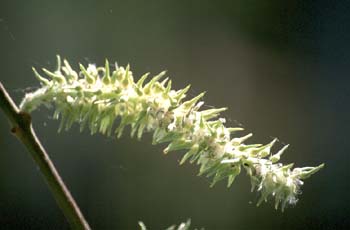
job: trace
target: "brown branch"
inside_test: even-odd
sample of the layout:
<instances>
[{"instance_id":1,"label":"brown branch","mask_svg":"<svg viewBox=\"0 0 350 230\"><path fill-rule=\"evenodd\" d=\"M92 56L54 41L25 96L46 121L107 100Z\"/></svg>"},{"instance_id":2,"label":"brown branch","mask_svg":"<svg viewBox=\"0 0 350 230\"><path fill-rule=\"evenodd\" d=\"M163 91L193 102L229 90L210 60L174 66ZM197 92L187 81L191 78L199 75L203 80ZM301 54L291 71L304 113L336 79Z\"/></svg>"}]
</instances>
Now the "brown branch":
<instances>
[{"instance_id":1,"label":"brown branch","mask_svg":"<svg viewBox=\"0 0 350 230\"><path fill-rule=\"evenodd\" d=\"M11 132L25 145L35 163L37 164L49 187L56 201L73 229L80 229L89 230L90 228L79 208L60 176L45 150L36 135L32 127L31 118L29 114L24 112L19 111L16 105L0 81L0 108L2 109L9 120L12 126Z\"/></svg>"}]
</instances>

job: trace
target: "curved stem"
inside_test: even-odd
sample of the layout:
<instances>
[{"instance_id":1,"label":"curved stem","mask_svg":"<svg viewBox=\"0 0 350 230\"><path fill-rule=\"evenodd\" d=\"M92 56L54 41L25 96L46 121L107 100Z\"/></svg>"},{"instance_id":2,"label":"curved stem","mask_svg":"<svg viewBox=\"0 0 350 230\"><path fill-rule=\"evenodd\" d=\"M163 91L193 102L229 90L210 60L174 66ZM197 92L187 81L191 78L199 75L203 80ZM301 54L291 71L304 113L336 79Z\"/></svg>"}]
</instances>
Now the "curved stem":
<instances>
[{"instance_id":1,"label":"curved stem","mask_svg":"<svg viewBox=\"0 0 350 230\"><path fill-rule=\"evenodd\" d=\"M25 145L35 163L37 164L49 187L56 201L73 229L80 229L89 230L90 228L79 208L60 176L55 167L36 135L32 127L30 114L19 111L16 105L3 86L0 81L0 108L2 109L9 120L12 126L11 132Z\"/></svg>"}]
</instances>

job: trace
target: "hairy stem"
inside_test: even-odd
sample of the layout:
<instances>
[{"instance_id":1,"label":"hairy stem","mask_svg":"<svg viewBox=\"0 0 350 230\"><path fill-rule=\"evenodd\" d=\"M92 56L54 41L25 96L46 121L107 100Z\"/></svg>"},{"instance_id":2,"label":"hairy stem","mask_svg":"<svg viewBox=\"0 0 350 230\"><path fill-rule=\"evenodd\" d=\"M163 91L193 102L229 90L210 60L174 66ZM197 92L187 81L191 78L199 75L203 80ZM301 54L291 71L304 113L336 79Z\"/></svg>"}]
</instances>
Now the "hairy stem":
<instances>
[{"instance_id":1,"label":"hairy stem","mask_svg":"<svg viewBox=\"0 0 350 230\"><path fill-rule=\"evenodd\" d=\"M32 158L39 168L55 199L73 229L90 229L90 228L74 199L61 178L54 165L36 135L32 127L31 118L29 114L24 112L19 111L16 105L3 86L0 81L0 106L9 120L12 126L11 132L23 143L29 152Z\"/></svg>"}]
</instances>

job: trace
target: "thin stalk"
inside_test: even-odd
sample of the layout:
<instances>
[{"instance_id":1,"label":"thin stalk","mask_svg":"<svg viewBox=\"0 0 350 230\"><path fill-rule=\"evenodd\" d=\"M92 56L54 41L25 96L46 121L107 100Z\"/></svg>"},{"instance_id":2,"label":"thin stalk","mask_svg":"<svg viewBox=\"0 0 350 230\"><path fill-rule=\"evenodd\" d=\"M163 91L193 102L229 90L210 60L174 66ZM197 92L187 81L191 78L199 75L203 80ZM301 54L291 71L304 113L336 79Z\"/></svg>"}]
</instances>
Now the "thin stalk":
<instances>
[{"instance_id":1,"label":"thin stalk","mask_svg":"<svg viewBox=\"0 0 350 230\"><path fill-rule=\"evenodd\" d=\"M89 224L88 224L75 201L56 169L53 163L37 137L33 129L30 115L20 111L0 81L0 107L4 112L12 126L11 132L23 143L29 152L32 158L39 168L50 190L59 206L70 224L72 229L79 229L90 230Z\"/></svg>"}]
</instances>

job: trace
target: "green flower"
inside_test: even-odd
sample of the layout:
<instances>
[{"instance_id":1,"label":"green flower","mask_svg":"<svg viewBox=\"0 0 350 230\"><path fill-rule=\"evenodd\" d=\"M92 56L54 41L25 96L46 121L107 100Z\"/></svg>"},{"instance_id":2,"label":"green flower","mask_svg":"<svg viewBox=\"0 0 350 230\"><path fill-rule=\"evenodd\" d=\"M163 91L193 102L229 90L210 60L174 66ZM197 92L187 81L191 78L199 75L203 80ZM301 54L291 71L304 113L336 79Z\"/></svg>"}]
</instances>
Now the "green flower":
<instances>
[{"instance_id":1,"label":"green flower","mask_svg":"<svg viewBox=\"0 0 350 230\"><path fill-rule=\"evenodd\" d=\"M229 187L243 168L251 178L252 189L257 189L261 194L258 205L269 197L274 197L276 210L281 203L282 211L286 205L296 203L302 181L322 168L324 163L317 167L292 168L293 164L285 165L277 163L288 146L283 147L278 153L272 155L271 150L276 140L264 145L258 144L248 145L244 143L252 134L239 137L235 135L241 128L225 126L225 119L218 116L227 108L201 110L203 93L189 100L185 100L187 92L190 86L180 90L172 90L172 82L162 72L147 81L148 73L135 82L129 64L126 68L115 66L115 70L110 70L108 60L103 68L90 65L86 68L81 63L79 73L73 70L67 61L61 67L61 59L57 56L58 67L54 72L43 69L48 78L44 78L33 68L36 77L42 84L41 88L31 93L26 94L20 106L21 110L31 112L41 105L55 106L54 119L61 119L60 130L64 129L68 130L74 123L80 123L81 132L87 126L92 134L99 132L103 134L121 136L125 127L131 125L131 136L136 136L140 139L145 132L153 132L153 144L168 142L168 146L164 149L164 153L179 150L186 151L180 163L188 162L200 164L199 175L205 175L213 178L212 186L220 180L227 179ZM121 118L119 124L115 124L117 118ZM232 138L233 133L236 137Z\"/></svg>"}]
</instances>

